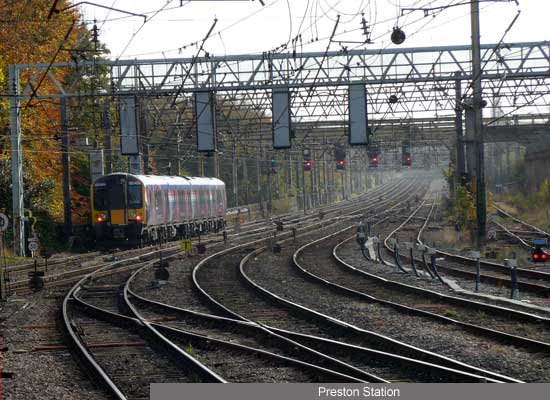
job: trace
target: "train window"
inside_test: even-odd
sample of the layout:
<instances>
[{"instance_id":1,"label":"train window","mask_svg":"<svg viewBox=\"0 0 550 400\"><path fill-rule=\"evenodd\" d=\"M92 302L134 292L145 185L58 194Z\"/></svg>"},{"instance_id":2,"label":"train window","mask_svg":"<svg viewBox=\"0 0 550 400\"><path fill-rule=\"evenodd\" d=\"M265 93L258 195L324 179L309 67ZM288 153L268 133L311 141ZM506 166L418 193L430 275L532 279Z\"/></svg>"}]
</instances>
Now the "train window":
<instances>
[{"instance_id":1,"label":"train window","mask_svg":"<svg viewBox=\"0 0 550 400\"><path fill-rule=\"evenodd\" d=\"M132 208L137 209L142 207L142 190L141 183L139 182L129 182L128 187L128 208Z\"/></svg>"},{"instance_id":2,"label":"train window","mask_svg":"<svg viewBox=\"0 0 550 400\"><path fill-rule=\"evenodd\" d=\"M107 208L107 195L106 184L104 183L96 183L94 186L94 206L95 210L106 210Z\"/></svg>"},{"instance_id":3,"label":"train window","mask_svg":"<svg viewBox=\"0 0 550 400\"><path fill-rule=\"evenodd\" d=\"M161 192L158 187L155 187L154 190L155 190L154 194L155 204L156 215L158 216L161 215L162 209L162 201Z\"/></svg>"}]
</instances>

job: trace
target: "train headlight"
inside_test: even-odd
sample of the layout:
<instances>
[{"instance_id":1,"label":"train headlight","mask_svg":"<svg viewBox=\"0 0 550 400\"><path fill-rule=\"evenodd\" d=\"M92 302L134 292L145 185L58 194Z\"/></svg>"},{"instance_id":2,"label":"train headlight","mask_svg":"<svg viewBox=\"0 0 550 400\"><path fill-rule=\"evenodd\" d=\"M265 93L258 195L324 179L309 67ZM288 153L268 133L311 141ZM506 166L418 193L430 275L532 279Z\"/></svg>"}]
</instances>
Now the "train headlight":
<instances>
[{"instance_id":1,"label":"train headlight","mask_svg":"<svg viewBox=\"0 0 550 400\"><path fill-rule=\"evenodd\" d=\"M128 219L132 221L141 222L143 218L141 215L134 211L128 213Z\"/></svg>"},{"instance_id":2,"label":"train headlight","mask_svg":"<svg viewBox=\"0 0 550 400\"><path fill-rule=\"evenodd\" d=\"M103 222L107 220L107 216L104 214L99 214L97 218L97 222L99 223Z\"/></svg>"}]
</instances>

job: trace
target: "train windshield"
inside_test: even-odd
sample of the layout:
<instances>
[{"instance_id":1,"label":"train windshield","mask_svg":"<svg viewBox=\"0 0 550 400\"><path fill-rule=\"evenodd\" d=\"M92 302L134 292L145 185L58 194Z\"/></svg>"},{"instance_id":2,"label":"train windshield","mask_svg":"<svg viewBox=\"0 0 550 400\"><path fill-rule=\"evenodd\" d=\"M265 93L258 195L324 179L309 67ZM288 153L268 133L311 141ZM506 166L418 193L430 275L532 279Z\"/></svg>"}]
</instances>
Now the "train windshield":
<instances>
[{"instance_id":1,"label":"train windshield","mask_svg":"<svg viewBox=\"0 0 550 400\"><path fill-rule=\"evenodd\" d=\"M128 181L128 208L132 208L137 209L142 207L142 196L141 183L138 181Z\"/></svg>"},{"instance_id":2,"label":"train windshield","mask_svg":"<svg viewBox=\"0 0 550 400\"><path fill-rule=\"evenodd\" d=\"M126 178L115 176L110 178L109 193L109 204L111 210L118 210L123 209L127 206L125 204L126 196L125 192L126 186Z\"/></svg>"},{"instance_id":3,"label":"train windshield","mask_svg":"<svg viewBox=\"0 0 550 400\"><path fill-rule=\"evenodd\" d=\"M105 182L99 182L94 185L94 206L95 210L106 210L107 208L107 193L106 186L107 186Z\"/></svg>"}]
</instances>

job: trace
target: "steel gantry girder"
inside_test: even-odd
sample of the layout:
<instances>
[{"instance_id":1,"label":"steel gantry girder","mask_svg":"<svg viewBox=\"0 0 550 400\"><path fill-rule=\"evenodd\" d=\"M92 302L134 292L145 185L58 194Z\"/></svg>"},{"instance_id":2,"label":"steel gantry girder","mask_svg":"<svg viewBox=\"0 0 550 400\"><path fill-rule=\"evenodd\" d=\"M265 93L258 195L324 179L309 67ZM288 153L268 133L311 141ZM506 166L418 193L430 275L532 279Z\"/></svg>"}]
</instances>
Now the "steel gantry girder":
<instances>
[{"instance_id":1,"label":"steel gantry girder","mask_svg":"<svg viewBox=\"0 0 550 400\"><path fill-rule=\"evenodd\" d=\"M365 83L367 90L368 112L375 132L388 133L388 126L403 124L421 119L432 120L453 118L455 111L455 82L461 80L466 98L471 95L471 46L444 46L439 47L383 49L379 50L346 50L311 53L270 53L216 57L104 61L46 64L18 64L10 67L10 91L12 149L13 157L14 215L18 231L22 231L21 143L21 102L60 99L109 96L135 95L143 98L144 107L155 119L150 128L161 130L172 143L192 142L189 137L193 129L193 93L197 91L216 91L216 102L222 111L217 117L220 123L221 143L225 140L223 131L235 131L228 120L240 118L239 135L243 138L259 138L258 146L269 144L270 130L271 88L289 87L291 92L291 112L297 135L295 144L305 144L312 140L315 132L325 122L335 124L340 128L333 130L333 139L337 141L347 121L348 106L347 85L351 83ZM518 112L543 114L540 109L550 103L550 41L481 45L483 91L489 107L498 107L506 118ZM72 72L84 80L100 71L105 71L111 84L107 92L93 91L94 85L81 85L77 78L70 86L57 78ZM16 253L21 253L23 240L20 232L16 232ZM165 96L174 107L165 104L160 108L156 96ZM223 109L238 108L237 117L225 115ZM393 94L399 101L391 105L388 100ZM299 128L310 124L307 129Z\"/></svg>"},{"instance_id":2,"label":"steel gantry girder","mask_svg":"<svg viewBox=\"0 0 550 400\"><path fill-rule=\"evenodd\" d=\"M75 64L68 63L49 66L44 64L31 64L14 66L22 77L22 92L19 99L49 99L62 96L97 96L101 93L83 91L79 88L65 86L55 78L57 69L79 69L81 75L91 75L100 68L106 69L111 81L110 95L135 94L141 96L171 95L183 98L198 90L211 90L216 92L219 101L225 96L232 98L239 97L251 107L269 109L269 91L276 87L290 87L293 98L293 118L314 118L320 116L342 118L347 114L346 84L362 82L367 85L369 112L373 118L409 118L413 112L417 116L453 115L455 107L454 80L465 81L465 96L472 94L467 84L471 79L470 45L441 47L340 51L324 53L297 53L246 55L215 57L168 59L100 61ZM490 98L486 99L490 107L499 98L499 107L507 112L519 107L539 107L547 103L550 56L550 42L529 42L482 46L483 90ZM45 80L50 80L51 85L43 85L36 93L36 83L47 70ZM392 95L398 96L398 104L388 104L388 98Z\"/></svg>"},{"instance_id":3,"label":"steel gantry girder","mask_svg":"<svg viewBox=\"0 0 550 400\"><path fill-rule=\"evenodd\" d=\"M78 68L83 71L105 67L110 71L113 93L174 92L183 93L199 89L208 90L240 90L269 89L276 86L295 87L333 86L346 85L351 82L364 82L370 85L397 84L416 82L435 82L460 80L471 80L471 46L448 46L442 47L408 48L373 50L354 50L327 52L305 53L273 53L227 56L215 56L196 58L125 60L53 64L47 74L47 78L58 90L57 96L86 95L97 95L97 93L72 93L72 89L56 79L54 71L59 68L66 69ZM550 61L550 41L537 42L482 45L483 80L512 80L524 78L548 77ZM34 85L48 68L48 64L20 64L15 67L17 71L26 71L27 80L20 98L28 98L32 94ZM57 94L39 92L35 98L45 97L50 98ZM455 74L458 70L462 73L459 78ZM315 73L320 69L322 73Z\"/></svg>"}]
</instances>

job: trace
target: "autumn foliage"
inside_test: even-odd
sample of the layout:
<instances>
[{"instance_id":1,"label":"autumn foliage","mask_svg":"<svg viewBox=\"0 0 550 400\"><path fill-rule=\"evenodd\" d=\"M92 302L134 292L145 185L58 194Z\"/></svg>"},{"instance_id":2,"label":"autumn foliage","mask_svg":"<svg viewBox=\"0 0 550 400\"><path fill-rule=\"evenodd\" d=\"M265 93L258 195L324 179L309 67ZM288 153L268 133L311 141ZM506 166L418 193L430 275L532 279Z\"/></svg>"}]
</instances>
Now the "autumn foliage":
<instances>
[{"instance_id":1,"label":"autumn foliage","mask_svg":"<svg viewBox=\"0 0 550 400\"><path fill-rule=\"evenodd\" d=\"M77 7L48 17L53 1L35 0L20 1L0 0L0 88L2 95L0 106L0 182L0 208L6 208L7 213L11 212L11 173L9 129L8 68L9 64L30 64L74 61L81 54L82 43L89 43L90 33L82 22ZM24 167L25 207L35 212L41 212L58 221L62 218L63 202L61 176L60 115L58 99L35 99L22 100L20 106L22 140ZM21 70L19 91L37 95L59 93L59 89L45 76L45 68L37 75L35 68ZM58 82L65 82L69 77L69 69L51 68L50 72ZM62 9L72 4L68 0L57 1L57 9ZM28 85L32 78L32 85Z\"/></svg>"}]
</instances>

